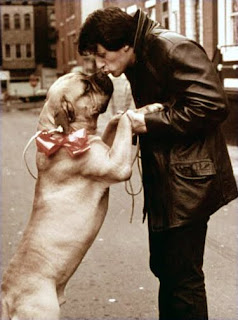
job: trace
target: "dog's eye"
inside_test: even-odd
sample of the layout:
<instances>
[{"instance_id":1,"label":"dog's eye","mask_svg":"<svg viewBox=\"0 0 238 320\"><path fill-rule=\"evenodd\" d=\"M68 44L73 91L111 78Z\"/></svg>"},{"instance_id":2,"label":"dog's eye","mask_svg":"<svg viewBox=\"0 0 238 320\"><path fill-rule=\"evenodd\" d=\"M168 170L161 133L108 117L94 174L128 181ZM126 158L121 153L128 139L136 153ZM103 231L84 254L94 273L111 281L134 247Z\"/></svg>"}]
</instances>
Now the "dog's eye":
<instances>
[{"instance_id":1,"label":"dog's eye","mask_svg":"<svg viewBox=\"0 0 238 320\"><path fill-rule=\"evenodd\" d=\"M87 93L92 90L92 86L90 82L88 80L84 80L85 87L84 92Z\"/></svg>"}]
</instances>

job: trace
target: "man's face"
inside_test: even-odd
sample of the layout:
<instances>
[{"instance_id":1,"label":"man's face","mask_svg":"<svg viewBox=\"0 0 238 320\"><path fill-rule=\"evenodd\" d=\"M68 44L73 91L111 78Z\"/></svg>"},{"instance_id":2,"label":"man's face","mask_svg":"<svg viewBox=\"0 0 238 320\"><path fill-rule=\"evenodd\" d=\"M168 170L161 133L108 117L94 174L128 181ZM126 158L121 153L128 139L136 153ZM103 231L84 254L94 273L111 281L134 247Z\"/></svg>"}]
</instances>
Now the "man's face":
<instances>
[{"instance_id":1,"label":"man's face","mask_svg":"<svg viewBox=\"0 0 238 320\"><path fill-rule=\"evenodd\" d=\"M114 77L119 77L127 68L129 66L133 64L135 60L135 55L133 50L134 49L128 46L125 46L120 49L116 51L109 51L102 46L103 45L98 44L97 47L97 52L95 53L95 57L97 68L107 74L111 73Z\"/></svg>"}]
</instances>

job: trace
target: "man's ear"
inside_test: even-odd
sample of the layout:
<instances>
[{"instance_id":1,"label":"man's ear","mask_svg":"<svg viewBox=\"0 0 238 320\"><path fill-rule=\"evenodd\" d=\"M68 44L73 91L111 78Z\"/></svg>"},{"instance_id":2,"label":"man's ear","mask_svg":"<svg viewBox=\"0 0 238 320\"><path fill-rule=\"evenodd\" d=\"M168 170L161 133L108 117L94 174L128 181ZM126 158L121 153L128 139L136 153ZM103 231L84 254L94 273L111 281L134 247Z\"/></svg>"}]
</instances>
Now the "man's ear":
<instances>
[{"instance_id":1,"label":"man's ear","mask_svg":"<svg viewBox=\"0 0 238 320\"><path fill-rule=\"evenodd\" d=\"M65 134L69 133L69 123L74 122L75 118L75 113L74 108L71 102L67 100L65 96L63 96L60 102L60 107L55 110L54 115L55 125L58 126L62 126Z\"/></svg>"}]
</instances>

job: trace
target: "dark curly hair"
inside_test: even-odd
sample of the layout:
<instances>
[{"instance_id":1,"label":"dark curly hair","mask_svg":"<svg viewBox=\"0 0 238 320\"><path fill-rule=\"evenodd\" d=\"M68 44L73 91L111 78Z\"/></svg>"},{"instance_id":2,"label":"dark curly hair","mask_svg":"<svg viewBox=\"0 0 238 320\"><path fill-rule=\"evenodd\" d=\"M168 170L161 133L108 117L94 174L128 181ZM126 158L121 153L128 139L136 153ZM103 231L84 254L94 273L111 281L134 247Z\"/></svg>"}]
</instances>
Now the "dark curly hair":
<instances>
[{"instance_id":1,"label":"dark curly hair","mask_svg":"<svg viewBox=\"0 0 238 320\"><path fill-rule=\"evenodd\" d=\"M97 49L97 44L101 44L105 48L110 51L116 51L120 49L125 45L133 46L134 39L136 30L136 23L133 18L133 17L128 14L117 7L109 7L109 8L97 10L88 16L85 22L82 26L79 33L78 44L78 52L82 55L92 54L96 53Z\"/></svg>"}]
</instances>

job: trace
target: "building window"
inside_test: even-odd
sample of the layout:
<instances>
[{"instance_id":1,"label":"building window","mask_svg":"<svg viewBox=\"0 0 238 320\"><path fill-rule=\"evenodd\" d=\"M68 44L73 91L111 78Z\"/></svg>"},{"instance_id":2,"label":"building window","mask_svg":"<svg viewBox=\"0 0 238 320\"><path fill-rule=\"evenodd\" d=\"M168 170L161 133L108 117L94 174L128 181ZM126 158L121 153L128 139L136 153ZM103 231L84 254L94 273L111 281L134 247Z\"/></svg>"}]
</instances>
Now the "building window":
<instances>
[{"instance_id":1,"label":"building window","mask_svg":"<svg viewBox=\"0 0 238 320\"><path fill-rule=\"evenodd\" d=\"M188 38L192 39L201 44L202 44L203 40L203 29L202 4L202 0L189 0L186 2L185 9L185 22L186 20L185 29L185 34Z\"/></svg>"},{"instance_id":2,"label":"building window","mask_svg":"<svg viewBox=\"0 0 238 320\"><path fill-rule=\"evenodd\" d=\"M56 59L56 45L54 44L53 43L50 47L50 55L52 59ZM77 50L74 51L77 52Z\"/></svg>"},{"instance_id":3,"label":"building window","mask_svg":"<svg viewBox=\"0 0 238 320\"><path fill-rule=\"evenodd\" d=\"M165 17L164 19L164 23L163 24L166 29L169 29L169 21L168 17Z\"/></svg>"},{"instance_id":4,"label":"building window","mask_svg":"<svg viewBox=\"0 0 238 320\"><path fill-rule=\"evenodd\" d=\"M16 44L16 58L21 58L21 45L20 44Z\"/></svg>"},{"instance_id":5,"label":"building window","mask_svg":"<svg viewBox=\"0 0 238 320\"><path fill-rule=\"evenodd\" d=\"M145 7L147 10L149 16L152 20L156 21L156 7L155 9L156 1L154 0L149 0L145 2Z\"/></svg>"},{"instance_id":6,"label":"building window","mask_svg":"<svg viewBox=\"0 0 238 320\"><path fill-rule=\"evenodd\" d=\"M238 0L233 0L232 3L232 11L231 15L232 25L232 29L233 35L232 33L233 40L233 44L238 45Z\"/></svg>"},{"instance_id":7,"label":"building window","mask_svg":"<svg viewBox=\"0 0 238 320\"><path fill-rule=\"evenodd\" d=\"M26 44L26 56L27 58L31 58L32 56L31 44Z\"/></svg>"},{"instance_id":8,"label":"building window","mask_svg":"<svg viewBox=\"0 0 238 320\"><path fill-rule=\"evenodd\" d=\"M56 19L55 12L52 10L49 14L50 27L55 28L56 26Z\"/></svg>"},{"instance_id":9,"label":"building window","mask_svg":"<svg viewBox=\"0 0 238 320\"><path fill-rule=\"evenodd\" d=\"M136 12L137 10L137 5L132 5L128 7L127 6L126 11L128 14L132 14Z\"/></svg>"},{"instance_id":10,"label":"building window","mask_svg":"<svg viewBox=\"0 0 238 320\"><path fill-rule=\"evenodd\" d=\"M61 50L62 56L61 54L62 62L63 67L66 63L66 56L65 41L63 40L61 40Z\"/></svg>"},{"instance_id":11,"label":"building window","mask_svg":"<svg viewBox=\"0 0 238 320\"><path fill-rule=\"evenodd\" d=\"M9 30L10 28L10 21L9 14L4 14L3 18L4 24L4 30Z\"/></svg>"},{"instance_id":12,"label":"building window","mask_svg":"<svg viewBox=\"0 0 238 320\"><path fill-rule=\"evenodd\" d=\"M30 29L31 25L30 16L30 14L25 14L24 17L24 24L25 30L26 30Z\"/></svg>"},{"instance_id":13,"label":"building window","mask_svg":"<svg viewBox=\"0 0 238 320\"><path fill-rule=\"evenodd\" d=\"M20 29L20 15L19 14L15 14L14 17L14 25L15 29Z\"/></svg>"},{"instance_id":14,"label":"building window","mask_svg":"<svg viewBox=\"0 0 238 320\"><path fill-rule=\"evenodd\" d=\"M162 10L163 12L167 12L168 10L168 2L166 1L162 3Z\"/></svg>"},{"instance_id":15,"label":"building window","mask_svg":"<svg viewBox=\"0 0 238 320\"><path fill-rule=\"evenodd\" d=\"M11 56L11 48L9 44L6 44L5 47L5 58L10 58Z\"/></svg>"},{"instance_id":16,"label":"building window","mask_svg":"<svg viewBox=\"0 0 238 320\"><path fill-rule=\"evenodd\" d=\"M194 18L195 22L195 41L199 43L201 43L200 35L201 25L200 26L201 18L201 2L199 0L195 0Z\"/></svg>"},{"instance_id":17,"label":"building window","mask_svg":"<svg viewBox=\"0 0 238 320\"><path fill-rule=\"evenodd\" d=\"M156 0L148 0L146 1L145 2L145 8L147 8L152 7L156 5Z\"/></svg>"},{"instance_id":18,"label":"building window","mask_svg":"<svg viewBox=\"0 0 238 320\"><path fill-rule=\"evenodd\" d=\"M70 0L66 0L67 17L69 17L73 15L74 13L75 8L74 7L74 1Z\"/></svg>"},{"instance_id":19,"label":"building window","mask_svg":"<svg viewBox=\"0 0 238 320\"><path fill-rule=\"evenodd\" d=\"M156 21L156 8L155 7L152 7L148 8L148 14L151 19L155 21Z\"/></svg>"},{"instance_id":20,"label":"building window","mask_svg":"<svg viewBox=\"0 0 238 320\"><path fill-rule=\"evenodd\" d=\"M76 44L76 36L74 32L70 34L69 34L67 39L68 41L68 53L69 57L68 55L69 64L74 64L76 61L77 55L77 51L75 46Z\"/></svg>"},{"instance_id":21,"label":"building window","mask_svg":"<svg viewBox=\"0 0 238 320\"><path fill-rule=\"evenodd\" d=\"M162 4L162 23L163 27L166 27L164 28L169 29L169 14L168 1L163 1Z\"/></svg>"},{"instance_id":22,"label":"building window","mask_svg":"<svg viewBox=\"0 0 238 320\"><path fill-rule=\"evenodd\" d=\"M169 10L168 14L169 18L169 28L172 32L173 31L180 33L181 32L180 27L180 11L181 1L179 0L174 0L169 2ZM185 14L181 12L181 16L183 16ZM181 17L181 21L183 19L185 19ZM185 5L185 2L184 3Z\"/></svg>"}]
</instances>

